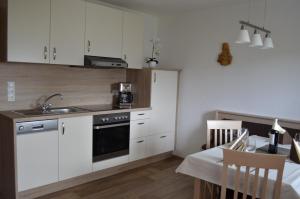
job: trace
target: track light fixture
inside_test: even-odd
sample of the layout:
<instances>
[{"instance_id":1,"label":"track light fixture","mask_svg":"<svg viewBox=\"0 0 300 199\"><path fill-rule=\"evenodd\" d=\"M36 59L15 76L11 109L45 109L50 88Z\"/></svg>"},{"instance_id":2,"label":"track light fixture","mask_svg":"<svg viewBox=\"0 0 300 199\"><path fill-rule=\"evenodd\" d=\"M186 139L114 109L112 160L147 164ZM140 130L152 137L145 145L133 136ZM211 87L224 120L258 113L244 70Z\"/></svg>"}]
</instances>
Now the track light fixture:
<instances>
[{"instance_id":1,"label":"track light fixture","mask_svg":"<svg viewBox=\"0 0 300 199\"><path fill-rule=\"evenodd\" d=\"M250 43L250 39L249 35L248 30L245 29L245 27L253 28L254 29L254 33L252 37L250 47L262 47L262 49L269 49L274 48L273 42L271 36L271 31L264 28L265 27L260 27L244 21L240 21L239 23L241 24L241 30L237 41L235 42L239 44ZM263 43L261 36L261 35L259 32L259 31L265 33L266 35Z\"/></svg>"},{"instance_id":2,"label":"track light fixture","mask_svg":"<svg viewBox=\"0 0 300 199\"><path fill-rule=\"evenodd\" d=\"M264 28L250 23L250 16L252 4L252 0L249 0L249 11L248 22L244 21L240 21L241 29L237 40L235 43L241 44L250 43L249 47L261 47L261 49L269 49L274 48L273 39L272 41L271 35L271 31ZM264 19L264 25L266 24L267 4L267 0L265 0ZM250 39L249 33L247 29L245 28L250 28L254 29L254 33L251 40ZM263 42L262 39L260 32L265 33L265 37Z\"/></svg>"}]
</instances>

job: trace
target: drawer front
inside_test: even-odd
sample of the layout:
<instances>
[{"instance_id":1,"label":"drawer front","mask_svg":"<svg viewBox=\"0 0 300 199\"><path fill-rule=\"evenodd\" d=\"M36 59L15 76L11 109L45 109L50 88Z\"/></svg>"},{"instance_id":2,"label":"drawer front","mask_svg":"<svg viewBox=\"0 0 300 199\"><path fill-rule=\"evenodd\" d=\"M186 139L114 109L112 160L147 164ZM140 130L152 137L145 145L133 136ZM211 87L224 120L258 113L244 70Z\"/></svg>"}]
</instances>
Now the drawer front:
<instances>
[{"instance_id":1,"label":"drawer front","mask_svg":"<svg viewBox=\"0 0 300 199\"><path fill-rule=\"evenodd\" d=\"M154 135L149 137L149 141L147 145L147 150L150 156L155 155L171 151L175 150L174 149L174 135L170 133L168 134L164 134Z\"/></svg>"},{"instance_id":2,"label":"drawer front","mask_svg":"<svg viewBox=\"0 0 300 199\"><path fill-rule=\"evenodd\" d=\"M130 150L129 161L133 161L145 158L147 155L147 149L146 138L137 138L139 139L134 139L130 140Z\"/></svg>"},{"instance_id":3,"label":"drawer front","mask_svg":"<svg viewBox=\"0 0 300 199\"><path fill-rule=\"evenodd\" d=\"M146 120L141 120L131 121L130 124L130 139L141 138L139 137L147 136L149 131L149 119L144 119Z\"/></svg>"},{"instance_id":4,"label":"drawer front","mask_svg":"<svg viewBox=\"0 0 300 199\"><path fill-rule=\"evenodd\" d=\"M149 119L150 117L150 111L137 111L135 112L131 112L131 119L132 121L136 120L140 120Z\"/></svg>"}]
</instances>

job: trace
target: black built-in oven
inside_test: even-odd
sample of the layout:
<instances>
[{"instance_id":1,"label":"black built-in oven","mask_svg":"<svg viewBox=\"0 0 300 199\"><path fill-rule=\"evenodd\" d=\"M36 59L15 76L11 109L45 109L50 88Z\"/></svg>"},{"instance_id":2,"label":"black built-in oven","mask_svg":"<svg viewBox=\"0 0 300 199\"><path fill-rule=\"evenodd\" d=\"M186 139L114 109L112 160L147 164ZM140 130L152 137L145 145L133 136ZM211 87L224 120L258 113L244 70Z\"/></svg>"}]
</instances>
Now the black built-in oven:
<instances>
[{"instance_id":1,"label":"black built-in oven","mask_svg":"<svg viewBox=\"0 0 300 199\"><path fill-rule=\"evenodd\" d=\"M129 153L130 128L130 113L114 113L116 114L98 115L94 116L93 121L93 162L96 162L113 158L121 156L128 155Z\"/></svg>"}]
</instances>

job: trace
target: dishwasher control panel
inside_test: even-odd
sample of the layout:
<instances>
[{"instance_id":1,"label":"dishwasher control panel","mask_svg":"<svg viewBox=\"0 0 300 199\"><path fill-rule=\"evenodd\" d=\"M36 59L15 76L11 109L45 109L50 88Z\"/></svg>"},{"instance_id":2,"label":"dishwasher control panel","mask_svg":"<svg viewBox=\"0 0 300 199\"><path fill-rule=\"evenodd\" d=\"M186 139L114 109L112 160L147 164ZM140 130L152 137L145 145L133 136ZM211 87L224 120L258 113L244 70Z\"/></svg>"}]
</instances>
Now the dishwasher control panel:
<instances>
[{"instance_id":1,"label":"dishwasher control panel","mask_svg":"<svg viewBox=\"0 0 300 199\"><path fill-rule=\"evenodd\" d=\"M58 120L45 120L41 121L37 121L25 122L20 122L16 123L16 130L17 134L25 134L39 132L49 131L58 130Z\"/></svg>"}]
</instances>

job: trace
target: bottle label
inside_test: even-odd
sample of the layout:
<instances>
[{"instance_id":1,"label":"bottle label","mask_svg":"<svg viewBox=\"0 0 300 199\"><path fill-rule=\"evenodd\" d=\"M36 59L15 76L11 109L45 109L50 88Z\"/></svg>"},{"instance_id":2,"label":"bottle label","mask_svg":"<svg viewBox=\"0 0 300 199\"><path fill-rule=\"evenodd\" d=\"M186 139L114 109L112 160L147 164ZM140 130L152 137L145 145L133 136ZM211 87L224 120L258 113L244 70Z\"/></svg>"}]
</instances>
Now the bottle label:
<instances>
[{"instance_id":1,"label":"bottle label","mask_svg":"<svg viewBox=\"0 0 300 199\"><path fill-rule=\"evenodd\" d=\"M270 132L269 137L269 144L271 145L275 145L275 134L271 134Z\"/></svg>"}]
</instances>

